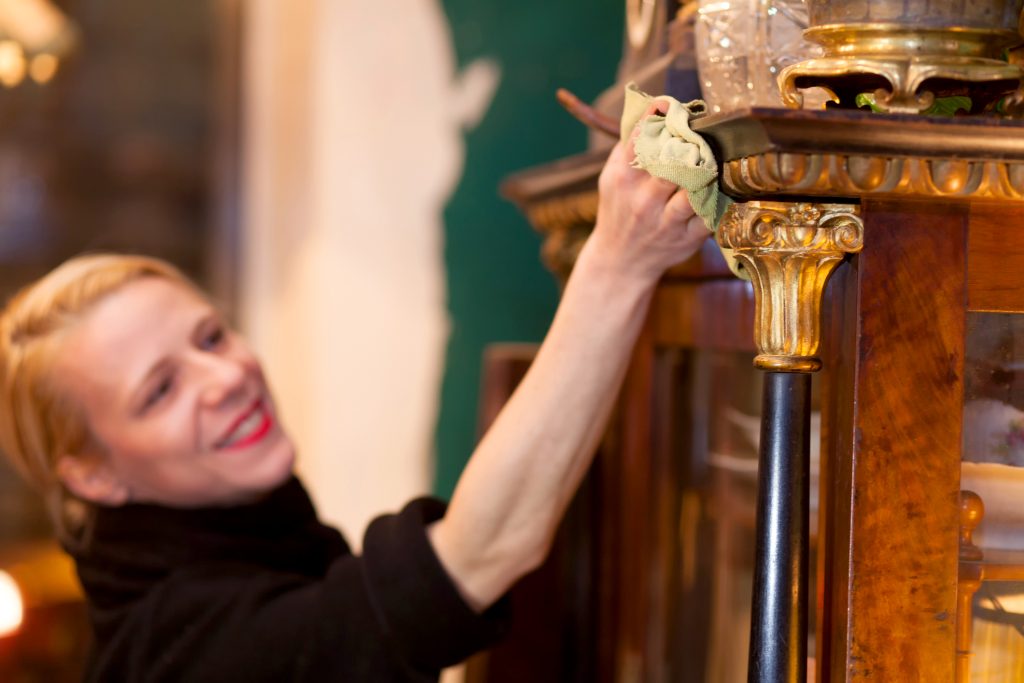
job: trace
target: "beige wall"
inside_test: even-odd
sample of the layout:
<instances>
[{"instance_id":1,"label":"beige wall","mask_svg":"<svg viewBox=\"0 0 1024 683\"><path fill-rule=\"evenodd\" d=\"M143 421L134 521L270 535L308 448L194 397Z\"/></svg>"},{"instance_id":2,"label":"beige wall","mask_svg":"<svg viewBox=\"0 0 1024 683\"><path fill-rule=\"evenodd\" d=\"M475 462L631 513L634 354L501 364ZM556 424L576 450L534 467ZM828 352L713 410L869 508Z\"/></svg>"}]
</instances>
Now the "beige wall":
<instances>
[{"instance_id":1,"label":"beige wall","mask_svg":"<svg viewBox=\"0 0 1024 683\"><path fill-rule=\"evenodd\" d=\"M442 210L462 171L462 128L482 115L498 78L494 65L479 63L457 76L447 22L436 0L397 0L383 4L336 0L252 0L245 5L243 212L241 323L264 359L285 423L300 448L300 470L324 518L340 526L357 548L368 519L431 489L431 445L448 323L445 311Z\"/></svg>"}]
</instances>

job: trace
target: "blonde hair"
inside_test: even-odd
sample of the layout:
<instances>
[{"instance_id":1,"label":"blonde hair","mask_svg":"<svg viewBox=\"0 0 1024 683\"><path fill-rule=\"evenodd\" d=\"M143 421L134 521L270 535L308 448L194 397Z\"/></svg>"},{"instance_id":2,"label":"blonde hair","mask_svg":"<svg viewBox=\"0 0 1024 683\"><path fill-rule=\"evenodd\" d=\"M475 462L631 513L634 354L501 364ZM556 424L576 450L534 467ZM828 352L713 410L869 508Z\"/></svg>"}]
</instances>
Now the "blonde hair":
<instances>
[{"instance_id":1,"label":"blonde hair","mask_svg":"<svg viewBox=\"0 0 1024 683\"><path fill-rule=\"evenodd\" d=\"M84 525L88 506L76 500L55 475L59 456L77 454L87 445L90 434L82 408L65 396L53 371L63 334L99 301L128 283L146 277L161 277L196 289L195 285L175 267L158 259L134 255L90 254L71 259L17 293L0 314L0 448L19 472L41 491L59 536L68 543Z\"/></svg>"}]
</instances>

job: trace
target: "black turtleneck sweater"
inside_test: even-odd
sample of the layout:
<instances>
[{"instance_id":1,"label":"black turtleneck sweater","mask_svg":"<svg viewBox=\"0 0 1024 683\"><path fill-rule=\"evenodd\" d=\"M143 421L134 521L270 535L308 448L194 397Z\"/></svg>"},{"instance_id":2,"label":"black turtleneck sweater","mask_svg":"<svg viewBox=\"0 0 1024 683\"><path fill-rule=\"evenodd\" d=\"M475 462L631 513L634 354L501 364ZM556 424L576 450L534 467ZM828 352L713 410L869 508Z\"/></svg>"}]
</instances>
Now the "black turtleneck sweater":
<instances>
[{"instance_id":1,"label":"black turtleneck sweater","mask_svg":"<svg viewBox=\"0 0 1024 683\"><path fill-rule=\"evenodd\" d=\"M321 524L302 485L294 478L259 503L230 508L188 510L137 504L98 510L92 540L86 549L73 552L89 604L97 642L85 680L119 683L177 681L199 682L342 681L348 682L435 681L440 671L495 641L506 623L501 606L478 615L465 604L435 555L426 534L426 525L443 515L443 502L419 498L398 514L378 518L367 528L361 557L352 554L340 533Z\"/></svg>"}]
</instances>

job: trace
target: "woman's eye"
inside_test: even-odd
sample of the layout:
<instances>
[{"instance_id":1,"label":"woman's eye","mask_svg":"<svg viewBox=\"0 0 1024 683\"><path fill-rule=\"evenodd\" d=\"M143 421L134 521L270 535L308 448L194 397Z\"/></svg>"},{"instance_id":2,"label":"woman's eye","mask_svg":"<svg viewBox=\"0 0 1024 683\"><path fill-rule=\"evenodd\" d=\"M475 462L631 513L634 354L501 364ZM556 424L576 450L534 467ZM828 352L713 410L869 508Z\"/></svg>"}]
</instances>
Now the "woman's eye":
<instances>
[{"instance_id":1,"label":"woman's eye","mask_svg":"<svg viewBox=\"0 0 1024 683\"><path fill-rule=\"evenodd\" d=\"M220 326L216 326L204 335L201 341L201 348L208 350L215 348L224 340L225 334L224 328Z\"/></svg>"},{"instance_id":2,"label":"woman's eye","mask_svg":"<svg viewBox=\"0 0 1024 683\"><path fill-rule=\"evenodd\" d=\"M173 387L173 380L170 376L162 379L147 395L142 409L148 409L161 401L166 396L170 393Z\"/></svg>"}]
</instances>

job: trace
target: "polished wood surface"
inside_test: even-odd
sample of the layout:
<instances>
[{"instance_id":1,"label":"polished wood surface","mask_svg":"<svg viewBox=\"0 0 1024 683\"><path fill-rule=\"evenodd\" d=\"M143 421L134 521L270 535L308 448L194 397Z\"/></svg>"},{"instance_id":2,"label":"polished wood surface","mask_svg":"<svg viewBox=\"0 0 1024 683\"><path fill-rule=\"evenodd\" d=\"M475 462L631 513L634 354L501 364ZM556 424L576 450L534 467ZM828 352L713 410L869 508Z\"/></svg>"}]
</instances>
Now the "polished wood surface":
<instances>
[{"instance_id":1,"label":"polished wood surface","mask_svg":"<svg viewBox=\"0 0 1024 683\"><path fill-rule=\"evenodd\" d=\"M511 590L507 598L515 618L507 635L496 647L471 659L467 665L465 683L519 683L526 680L542 683L591 683L597 680L596 629L600 621L595 617L601 603L594 581L600 525L592 516L600 507L596 501L602 479L592 473L583 483L557 533L552 552L540 568L523 579ZM481 435L493 421L527 371L538 349L535 344L493 344L485 350L478 425Z\"/></svg>"},{"instance_id":2,"label":"polished wood surface","mask_svg":"<svg viewBox=\"0 0 1024 683\"><path fill-rule=\"evenodd\" d=\"M651 309L651 321L654 344L667 347L708 348L742 351L756 351L753 334L754 306L753 292L749 282L735 279L700 282L666 281L657 291Z\"/></svg>"},{"instance_id":3,"label":"polished wood surface","mask_svg":"<svg viewBox=\"0 0 1024 683\"><path fill-rule=\"evenodd\" d=\"M692 129L714 140L720 162L772 152L839 153L861 155L896 155L932 158L1024 160L1024 121L983 117L927 117L905 114L883 114L860 110L797 110L777 108L754 108L707 116L694 122Z\"/></svg>"},{"instance_id":4,"label":"polished wood surface","mask_svg":"<svg viewBox=\"0 0 1024 683\"><path fill-rule=\"evenodd\" d=\"M823 563L826 613L822 618L823 638L819 646L821 681L950 681L954 674L959 479L962 412L967 216L966 205L879 201L864 204L865 246L840 283L839 317L830 321L833 332L842 336L829 345L831 369L828 425L827 512L821 521L826 529L828 551Z\"/></svg>"},{"instance_id":5,"label":"polished wood surface","mask_svg":"<svg viewBox=\"0 0 1024 683\"><path fill-rule=\"evenodd\" d=\"M669 610L678 587L672 580L675 542L672 537L678 523L679 475L672 470L682 464L667 455L666 449L670 448L670 392L667 359L658 355L648 325L638 342L622 393L621 418L617 448L619 455L616 477L619 493L618 518L614 524L617 534L618 567L613 579L616 604L614 681L666 680L668 663L665 658Z\"/></svg>"},{"instance_id":6,"label":"polished wood surface","mask_svg":"<svg viewBox=\"0 0 1024 683\"><path fill-rule=\"evenodd\" d=\"M984 577L986 581L1024 581L1024 551L1006 550L994 550L990 549L985 551L984 558L980 563L984 568Z\"/></svg>"},{"instance_id":7,"label":"polished wood surface","mask_svg":"<svg viewBox=\"0 0 1024 683\"><path fill-rule=\"evenodd\" d=\"M654 431L653 409L655 372L655 351L649 332L645 330L637 344L622 392L621 418L617 448L619 456L614 477L619 483L620 499L612 529L616 530L618 571L613 589L617 615L614 644L615 659L613 680L643 680L649 670L658 666L657 661L650 661L647 643L650 636L650 620L656 618L658 606L652 601L652 593L655 589L652 573L659 571L661 562L655 542L655 526L650 522L654 465L651 450Z\"/></svg>"},{"instance_id":8,"label":"polished wood surface","mask_svg":"<svg viewBox=\"0 0 1024 683\"><path fill-rule=\"evenodd\" d=\"M972 206L970 212L971 223L968 240L968 269L967 278L968 308L972 311L1015 312L1024 311L1024 287L1022 281L1024 264L1024 206L1002 203L979 203Z\"/></svg>"},{"instance_id":9,"label":"polished wood surface","mask_svg":"<svg viewBox=\"0 0 1024 683\"><path fill-rule=\"evenodd\" d=\"M963 413L965 318L968 311L1024 312L1024 239L1024 122L981 118L936 118L852 112L754 109L700 120L694 127L710 138L722 167L722 186L736 197L801 201L820 195L862 204L865 223L865 252L841 265L829 283L824 311L821 486L819 490L816 627L817 680L830 682L953 681L957 666L957 610L965 607L975 566L959 555L957 498ZM713 354L754 351L754 299L750 284L732 278L716 252L706 248L697 258L672 270L658 287L645 333L624 387L619 409L593 473L595 546L594 679L603 683L658 681L708 683L742 676L727 659L745 656L745 644L707 618L721 609L741 614L722 575L741 567L747 551L742 532L751 523L737 474L718 471L698 444L732 404L696 396L732 382L728 363L708 362ZM596 216L596 180L607 150L599 149L517 174L502 188L546 238L545 259L560 278L566 275ZM1020 577L1024 557L987 554L975 569L989 581ZM737 652L715 649L724 640Z\"/></svg>"},{"instance_id":10,"label":"polished wood surface","mask_svg":"<svg viewBox=\"0 0 1024 683\"><path fill-rule=\"evenodd\" d=\"M854 294L858 278L857 262L850 258L833 273L826 288L823 310L821 355L824 369L820 372L823 399L821 415L821 454L819 467L817 551L811 561L816 568L816 602L813 609L813 621L816 635L816 682L827 683L831 680L833 650L841 647L830 634L834 632L833 623L837 618L842 622L842 605L846 604L848 593L848 581L835 582L832 577L835 571L840 576L849 574L848 557L849 518L837 517L842 505L849 505L848 496L840 494L848 489L852 472L849 467L836 469L837 453L846 452L852 447L852 433L849 423L849 411L835 396L852 396L854 375L851 370L856 352L856 343L853 333L845 333L846 321L855 318L857 298ZM845 546L836 544L837 539L847 539ZM842 567L837 567L837 554L843 561Z\"/></svg>"},{"instance_id":11,"label":"polished wood surface","mask_svg":"<svg viewBox=\"0 0 1024 683\"><path fill-rule=\"evenodd\" d=\"M983 555L982 551L974 542L973 535L984 514L984 505L980 497L972 491L961 490L959 496L960 523L959 532L959 555L960 561L957 590L956 651L956 661L955 678L956 683L968 683L970 678L971 652L973 633L973 619L972 608L974 596L981 584L982 572L977 562Z\"/></svg>"}]
</instances>

